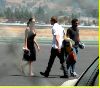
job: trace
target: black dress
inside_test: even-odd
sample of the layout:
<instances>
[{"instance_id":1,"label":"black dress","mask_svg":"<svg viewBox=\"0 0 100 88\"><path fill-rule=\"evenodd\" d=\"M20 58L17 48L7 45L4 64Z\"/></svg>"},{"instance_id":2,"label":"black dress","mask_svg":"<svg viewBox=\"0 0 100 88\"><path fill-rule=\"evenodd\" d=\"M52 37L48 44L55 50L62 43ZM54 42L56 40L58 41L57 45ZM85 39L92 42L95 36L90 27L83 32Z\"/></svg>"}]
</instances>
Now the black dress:
<instances>
[{"instance_id":1,"label":"black dress","mask_svg":"<svg viewBox=\"0 0 100 88\"><path fill-rule=\"evenodd\" d=\"M36 33L34 33L30 30L31 31L28 31L27 44L27 46L29 50L29 52L26 52L28 55L28 57L25 53L25 52L24 50L23 58L24 60L29 61L36 61L36 50L34 44L34 39L36 35Z\"/></svg>"}]
</instances>

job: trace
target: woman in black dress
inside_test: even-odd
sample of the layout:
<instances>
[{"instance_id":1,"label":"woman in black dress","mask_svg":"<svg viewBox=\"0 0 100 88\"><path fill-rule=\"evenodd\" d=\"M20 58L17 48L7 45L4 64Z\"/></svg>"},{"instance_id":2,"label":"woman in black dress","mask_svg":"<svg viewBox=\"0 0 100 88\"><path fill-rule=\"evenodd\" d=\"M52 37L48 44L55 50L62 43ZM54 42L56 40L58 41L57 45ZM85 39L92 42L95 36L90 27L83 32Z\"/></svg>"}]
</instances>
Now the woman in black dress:
<instances>
[{"instance_id":1,"label":"woman in black dress","mask_svg":"<svg viewBox=\"0 0 100 88\"><path fill-rule=\"evenodd\" d=\"M32 71L32 62L35 61L36 61L36 52L34 44L36 44L36 45L39 52L40 48L35 39L36 35L35 28L35 19L32 18L31 17L27 23L27 27L25 31L25 41L23 49L24 50L23 59L24 60L28 62L29 66L29 75L32 76L34 75ZM27 55L25 53L29 54L28 58Z\"/></svg>"}]
</instances>

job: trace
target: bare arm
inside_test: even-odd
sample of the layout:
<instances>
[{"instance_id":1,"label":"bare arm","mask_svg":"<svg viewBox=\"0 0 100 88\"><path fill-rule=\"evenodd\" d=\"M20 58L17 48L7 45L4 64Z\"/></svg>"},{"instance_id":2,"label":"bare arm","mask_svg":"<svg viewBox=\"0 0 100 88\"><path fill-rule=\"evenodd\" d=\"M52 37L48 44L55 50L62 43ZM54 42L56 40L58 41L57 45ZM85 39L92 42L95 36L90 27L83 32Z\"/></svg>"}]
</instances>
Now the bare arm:
<instances>
[{"instance_id":1,"label":"bare arm","mask_svg":"<svg viewBox=\"0 0 100 88\"><path fill-rule=\"evenodd\" d=\"M80 42L80 41L79 32L77 38L78 42Z\"/></svg>"},{"instance_id":2,"label":"bare arm","mask_svg":"<svg viewBox=\"0 0 100 88\"><path fill-rule=\"evenodd\" d=\"M59 43L59 40L60 36L59 35L55 35L56 39L56 41L59 53L61 51Z\"/></svg>"},{"instance_id":3,"label":"bare arm","mask_svg":"<svg viewBox=\"0 0 100 88\"><path fill-rule=\"evenodd\" d=\"M28 29L26 29L25 32L25 37L24 48L28 50L27 45L27 39L28 33Z\"/></svg>"}]
</instances>

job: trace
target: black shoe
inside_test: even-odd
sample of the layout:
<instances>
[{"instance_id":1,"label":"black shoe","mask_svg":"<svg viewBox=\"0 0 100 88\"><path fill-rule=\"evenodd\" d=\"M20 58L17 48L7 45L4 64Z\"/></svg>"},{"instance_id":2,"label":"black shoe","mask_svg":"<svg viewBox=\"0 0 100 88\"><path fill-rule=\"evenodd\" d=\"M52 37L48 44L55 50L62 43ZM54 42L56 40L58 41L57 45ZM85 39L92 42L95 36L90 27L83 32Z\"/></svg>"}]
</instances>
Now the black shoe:
<instances>
[{"instance_id":1,"label":"black shoe","mask_svg":"<svg viewBox=\"0 0 100 88\"><path fill-rule=\"evenodd\" d=\"M65 76L60 76L60 78L68 78L68 75L63 75Z\"/></svg>"},{"instance_id":2,"label":"black shoe","mask_svg":"<svg viewBox=\"0 0 100 88\"><path fill-rule=\"evenodd\" d=\"M46 77L50 76L42 72L39 73L45 77Z\"/></svg>"}]
</instances>

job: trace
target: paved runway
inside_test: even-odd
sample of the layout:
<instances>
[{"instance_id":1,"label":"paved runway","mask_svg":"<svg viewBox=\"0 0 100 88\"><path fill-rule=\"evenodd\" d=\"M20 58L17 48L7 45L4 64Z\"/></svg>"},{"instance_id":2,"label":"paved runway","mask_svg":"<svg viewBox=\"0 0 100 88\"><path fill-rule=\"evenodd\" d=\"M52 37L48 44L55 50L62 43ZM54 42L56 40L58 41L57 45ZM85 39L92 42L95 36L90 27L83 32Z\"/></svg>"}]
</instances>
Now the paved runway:
<instances>
[{"instance_id":1,"label":"paved runway","mask_svg":"<svg viewBox=\"0 0 100 88\"><path fill-rule=\"evenodd\" d=\"M21 43L0 43L0 86L59 86L64 82L67 80L72 79L74 78L70 77L69 79L59 78L61 74L62 76L63 74L61 70L60 69L60 65L59 60L60 59L56 58L53 66L50 73L50 76L47 78L44 77L39 74L40 71L44 71L48 63L50 53L51 45L47 45L41 44L40 47L41 49L39 53L37 53L37 61L35 62L33 62L33 70L35 74L35 76L33 77L25 76L20 70L20 63L22 56L23 53L22 48L23 44ZM98 46L96 45L89 46L89 45L83 50L79 50L79 59L77 61L76 68L76 72L80 75L98 55ZM25 68L26 74L28 70L28 67Z\"/></svg>"}]
</instances>

